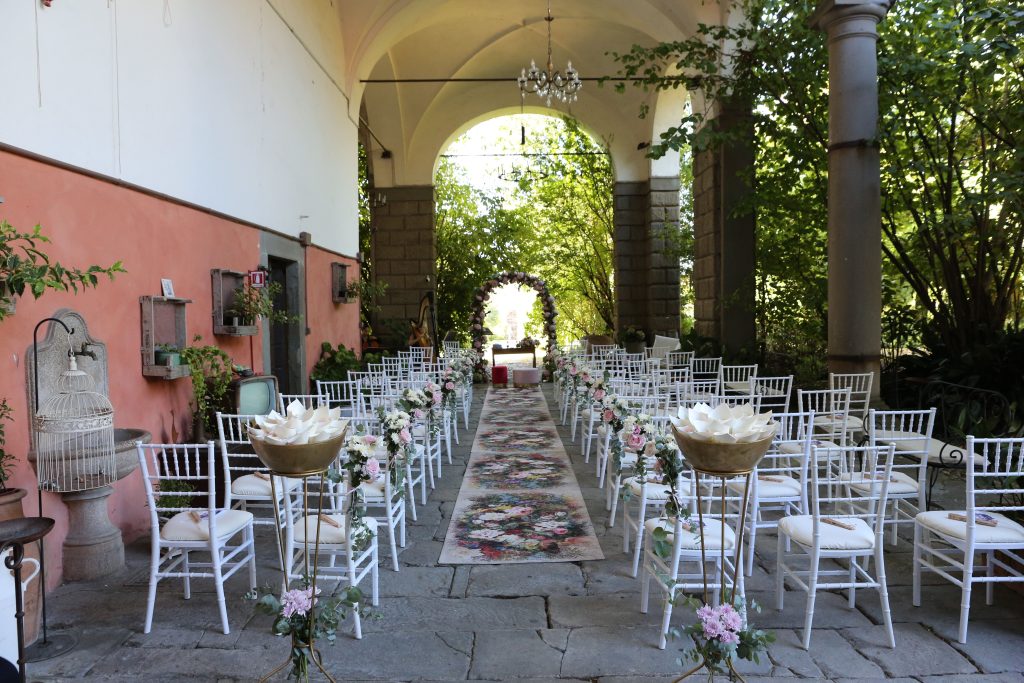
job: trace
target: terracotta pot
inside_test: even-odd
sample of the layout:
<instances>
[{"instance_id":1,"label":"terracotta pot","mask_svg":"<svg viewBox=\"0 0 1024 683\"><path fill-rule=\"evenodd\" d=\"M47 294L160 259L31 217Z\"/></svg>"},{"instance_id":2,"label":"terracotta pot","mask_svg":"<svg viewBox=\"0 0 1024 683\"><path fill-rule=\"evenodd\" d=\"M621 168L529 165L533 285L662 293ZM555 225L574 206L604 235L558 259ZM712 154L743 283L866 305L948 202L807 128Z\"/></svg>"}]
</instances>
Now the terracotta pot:
<instances>
[{"instance_id":1,"label":"terracotta pot","mask_svg":"<svg viewBox=\"0 0 1024 683\"><path fill-rule=\"evenodd\" d=\"M24 624L26 645L33 643L38 638L41 615L41 594L42 578L41 574L34 579L29 584L24 594L25 608L25 619ZM25 489L13 488L0 492L0 521L25 518L22 501L28 493ZM32 542L25 547L24 557L39 560L39 544Z\"/></svg>"}]
</instances>

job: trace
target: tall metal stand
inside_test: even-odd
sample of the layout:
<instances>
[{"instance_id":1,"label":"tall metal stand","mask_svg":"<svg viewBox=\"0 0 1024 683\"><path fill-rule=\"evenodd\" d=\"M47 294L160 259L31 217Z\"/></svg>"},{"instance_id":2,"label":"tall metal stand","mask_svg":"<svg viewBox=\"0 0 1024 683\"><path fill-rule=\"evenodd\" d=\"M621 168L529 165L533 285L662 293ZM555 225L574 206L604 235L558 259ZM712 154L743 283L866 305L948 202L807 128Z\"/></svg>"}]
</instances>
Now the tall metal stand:
<instances>
[{"instance_id":1,"label":"tall metal stand","mask_svg":"<svg viewBox=\"0 0 1024 683\"><path fill-rule=\"evenodd\" d=\"M701 537L701 562L703 585L703 602L709 605L708 572L705 543L703 542L704 516L701 476L718 478L721 492L722 517L720 544L721 559L720 566L720 590L724 597L726 589L726 574L725 513L727 484L726 480L738 476L744 476L744 484L742 502L739 512L738 527L735 536L735 548L732 577L732 586L728 590L729 602L735 608L737 573L743 571L742 559L744 543L745 522L749 498L750 483L753 470L725 474L718 472L703 471L693 467L697 500L699 532ZM703 657L700 662L681 676L672 682L677 683L695 674L708 663ZM730 680L735 678L744 683L746 679L734 668L733 662L730 658L727 662ZM709 676L713 678L713 673L709 668Z\"/></svg>"},{"instance_id":2,"label":"tall metal stand","mask_svg":"<svg viewBox=\"0 0 1024 683\"><path fill-rule=\"evenodd\" d=\"M327 472L327 468L301 476L302 482L302 508L304 572L310 579L312 600L315 607L322 519L324 504L324 484ZM319 477L319 488L317 496L316 521L316 528L312 566L310 573L310 552L308 528L306 524L306 517L309 512L309 477ZM296 642L294 635L292 646L308 649L309 658L328 681L337 682L325 668L315 646L315 619L311 618L306 642ZM284 527L277 526L280 565L283 577L282 585L286 590L290 581L290 558L286 558L285 546L286 540ZM272 472L271 485L275 518L281 519L280 501L277 492L277 476L283 476ZM259 679L260 683L268 681L291 664L290 655L283 663ZM285 505L290 505L290 501L285 501ZM290 495L285 490L284 495Z\"/></svg>"},{"instance_id":3,"label":"tall metal stand","mask_svg":"<svg viewBox=\"0 0 1024 683\"><path fill-rule=\"evenodd\" d=\"M43 538L38 538L40 572L40 588L42 639L27 648L25 654L26 661L31 663L48 660L72 650L77 644L77 639L71 633L58 633L51 639L48 632L46 590L46 574L45 551ZM48 317L39 321L33 329L33 367L34 399L33 416L39 413L39 370L38 347L38 331L43 324L49 322L59 324L70 337L76 331L58 318ZM38 519L43 519L43 505L42 488L37 486ZM73 352L69 347L69 354Z\"/></svg>"}]
</instances>

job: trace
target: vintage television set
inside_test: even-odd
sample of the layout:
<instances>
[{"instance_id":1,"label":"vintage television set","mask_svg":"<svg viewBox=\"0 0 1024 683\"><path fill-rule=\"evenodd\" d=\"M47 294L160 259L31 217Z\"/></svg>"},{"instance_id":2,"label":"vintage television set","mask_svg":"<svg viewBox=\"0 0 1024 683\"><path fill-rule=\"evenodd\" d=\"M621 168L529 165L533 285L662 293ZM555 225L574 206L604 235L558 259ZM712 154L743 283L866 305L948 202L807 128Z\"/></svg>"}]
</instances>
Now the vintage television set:
<instances>
[{"instance_id":1,"label":"vintage television set","mask_svg":"<svg viewBox=\"0 0 1024 683\"><path fill-rule=\"evenodd\" d=\"M230 395L235 413L241 415L265 415L278 408L278 385L277 378L272 375L253 375L246 377L240 377L232 381L230 385Z\"/></svg>"}]
</instances>

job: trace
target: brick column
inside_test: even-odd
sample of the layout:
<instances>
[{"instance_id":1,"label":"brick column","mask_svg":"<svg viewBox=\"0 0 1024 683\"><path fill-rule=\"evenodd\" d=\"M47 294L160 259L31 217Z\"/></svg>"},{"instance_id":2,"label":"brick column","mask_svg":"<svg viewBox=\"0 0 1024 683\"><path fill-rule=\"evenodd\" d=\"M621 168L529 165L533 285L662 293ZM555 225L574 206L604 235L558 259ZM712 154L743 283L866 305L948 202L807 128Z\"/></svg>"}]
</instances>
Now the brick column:
<instances>
[{"instance_id":1,"label":"brick column","mask_svg":"<svg viewBox=\"0 0 1024 683\"><path fill-rule=\"evenodd\" d=\"M699 151L694 154L694 208L695 254L694 273L696 329L699 334L716 338L730 351L751 347L756 343L755 316L755 216L751 212L740 213L739 206L750 193L748 176L752 172L754 160L752 126L742 110L726 110L713 123L723 129L741 129L742 135L719 147Z\"/></svg>"},{"instance_id":2,"label":"brick column","mask_svg":"<svg viewBox=\"0 0 1024 683\"><path fill-rule=\"evenodd\" d=\"M388 283L388 288L374 321L376 327L388 320L397 319L404 323L411 319L418 319L419 303L425 292L436 290L436 251L434 239L434 217L435 203L433 186L402 186L379 189L387 198L383 206L372 209L374 277L376 281Z\"/></svg>"},{"instance_id":3,"label":"brick column","mask_svg":"<svg viewBox=\"0 0 1024 683\"><path fill-rule=\"evenodd\" d=\"M615 234L614 254L616 297L616 324L619 331L630 325L658 334L677 335L679 328L679 267L674 254L672 233L678 230L679 212L678 200L679 177L655 177L647 181L615 183L614 212Z\"/></svg>"},{"instance_id":4,"label":"brick column","mask_svg":"<svg viewBox=\"0 0 1024 683\"><path fill-rule=\"evenodd\" d=\"M648 332L670 336L678 335L680 327L680 292L679 283L680 273L676 246L679 227L679 176L669 177L652 177L649 182L647 210L648 223L646 272L647 278L647 316L645 328Z\"/></svg>"},{"instance_id":5,"label":"brick column","mask_svg":"<svg viewBox=\"0 0 1024 683\"><path fill-rule=\"evenodd\" d=\"M649 186L648 182L616 182L614 188L614 261L616 316L616 326L619 331L631 325L643 328L646 322L647 302L646 262L647 258L647 230L646 223Z\"/></svg>"}]
</instances>

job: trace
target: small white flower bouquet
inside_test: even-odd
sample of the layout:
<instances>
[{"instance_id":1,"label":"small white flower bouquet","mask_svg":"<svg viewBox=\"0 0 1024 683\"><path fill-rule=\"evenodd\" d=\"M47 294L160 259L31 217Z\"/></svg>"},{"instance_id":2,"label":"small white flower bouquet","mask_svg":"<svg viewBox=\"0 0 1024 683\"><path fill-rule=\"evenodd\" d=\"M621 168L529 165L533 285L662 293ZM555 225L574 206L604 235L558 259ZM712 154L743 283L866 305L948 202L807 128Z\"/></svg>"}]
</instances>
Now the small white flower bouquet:
<instances>
[{"instance_id":1,"label":"small white flower bouquet","mask_svg":"<svg viewBox=\"0 0 1024 683\"><path fill-rule=\"evenodd\" d=\"M699 403L691 408L680 407L677 417L672 418L673 424L678 431L695 440L717 443L747 443L761 441L774 435L778 424L772 420L772 412L757 414L749 403L736 406L721 404L713 408L705 403Z\"/></svg>"},{"instance_id":2,"label":"small white flower bouquet","mask_svg":"<svg viewBox=\"0 0 1024 683\"><path fill-rule=\"evenodd\" d=\"M348 421L340 417L340 408L328 408L323 406L307 410L299 401L294 401L286 407L284 415L273 411L265 416L255 416L253 424L248 425L248 432L250 439L263 441L273 445L300 445L325 442L337 437L345 430Z\"/></svg>"}]
</instances>

